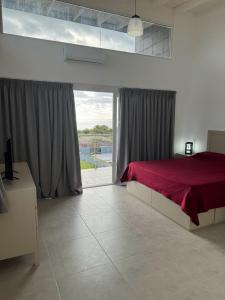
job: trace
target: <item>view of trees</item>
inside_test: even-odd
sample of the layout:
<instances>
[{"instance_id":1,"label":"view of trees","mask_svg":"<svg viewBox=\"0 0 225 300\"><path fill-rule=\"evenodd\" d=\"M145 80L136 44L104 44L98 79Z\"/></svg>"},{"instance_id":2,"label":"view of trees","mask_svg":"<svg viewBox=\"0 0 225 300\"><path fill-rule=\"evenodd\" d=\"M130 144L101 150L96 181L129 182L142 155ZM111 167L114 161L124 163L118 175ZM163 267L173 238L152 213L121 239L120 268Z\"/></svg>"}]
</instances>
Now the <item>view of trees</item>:
<instances>
[{"instance_id":1,"label":"view of trees","mask_svg":"<svg viewBox=\"0 0 225 300\"><path fill-rule=\"evenodd\" d=\"M79 130L78 133L81 134L112 134L112 128L107 127L109 126L103 125L97 125L93 128L91 129L85 128L87 129Z\"/></svg>"}]
</instances>

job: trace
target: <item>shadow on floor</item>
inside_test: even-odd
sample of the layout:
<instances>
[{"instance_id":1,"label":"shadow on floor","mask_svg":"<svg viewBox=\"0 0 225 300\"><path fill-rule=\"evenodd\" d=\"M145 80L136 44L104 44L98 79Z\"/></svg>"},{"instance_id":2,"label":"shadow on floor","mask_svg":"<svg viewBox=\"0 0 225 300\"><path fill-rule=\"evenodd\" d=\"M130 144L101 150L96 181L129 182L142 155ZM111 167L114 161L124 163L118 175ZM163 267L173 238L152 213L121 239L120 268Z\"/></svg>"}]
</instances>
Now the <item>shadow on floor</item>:
<instances>
[{"instance_id":1,"label":"shadow on floor","mask_svg":"<svg viewBox=\"0 0 225 300\"><path fill-rule=\"evenodd\" d=\"M219 251L225 254L225 222L223 223L222 223L199 229L194 232L195 235L210 242L210 244L214 245Z\"/></svg>"}]
</instances>

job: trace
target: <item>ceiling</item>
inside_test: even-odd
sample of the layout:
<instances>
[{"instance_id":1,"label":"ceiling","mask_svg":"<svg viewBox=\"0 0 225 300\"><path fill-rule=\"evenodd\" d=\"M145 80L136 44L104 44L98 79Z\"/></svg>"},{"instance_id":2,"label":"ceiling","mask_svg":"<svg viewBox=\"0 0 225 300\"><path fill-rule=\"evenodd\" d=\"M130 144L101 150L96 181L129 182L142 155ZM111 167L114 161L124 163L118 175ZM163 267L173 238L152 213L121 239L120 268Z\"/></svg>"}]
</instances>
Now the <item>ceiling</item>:
<instances>
[{"instance_id":1,"label":"ceiling","mask_svg":"<svg viewBox=\"0 0 225 300\"><path fill-rule=\"evenodd\" d=\"M153 21L166 24L172 24L173 20L174 12L201 14L207 13L217 6L225 4L225 0L136 0L137 4L137 13L145 20L149 21ZM134 11L134 4L135 0L58 0L61 1L86 7L122 15L129 16L133 15ZM47 1L58 2L56 0L41 0L43 1Z\"/></svg>"},{"instance_id":2,"label":"ceiling","mask_svg":"<svg viewBox=\"0 0 225 300\"><path fill-rule=\"evenodd\" d=\"M185 13L186 12L200 13L206 10L213 8L213 7L222 3L225 3L225 0L150 0L154 6L159 7L169 7L177 11Z\"/></svg>"}]
</instances>

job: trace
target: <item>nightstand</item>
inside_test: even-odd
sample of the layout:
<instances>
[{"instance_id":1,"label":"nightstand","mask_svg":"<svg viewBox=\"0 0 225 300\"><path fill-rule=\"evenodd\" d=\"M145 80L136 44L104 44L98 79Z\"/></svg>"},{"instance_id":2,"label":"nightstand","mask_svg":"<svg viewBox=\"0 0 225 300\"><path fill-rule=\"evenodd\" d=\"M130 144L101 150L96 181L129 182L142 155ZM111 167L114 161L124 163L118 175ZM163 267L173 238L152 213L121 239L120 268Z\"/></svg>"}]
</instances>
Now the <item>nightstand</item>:
<instances>
[{"instance_id":1,"label":"nightstand","mask_svg":"<svg viewBox=\"0 0 225 300\"><path fill-rule=\"evenodd\" d=\"M183 158L187 156L183 153L175 153L174 156L175 159Z\"/></svg>"}]
</instances>

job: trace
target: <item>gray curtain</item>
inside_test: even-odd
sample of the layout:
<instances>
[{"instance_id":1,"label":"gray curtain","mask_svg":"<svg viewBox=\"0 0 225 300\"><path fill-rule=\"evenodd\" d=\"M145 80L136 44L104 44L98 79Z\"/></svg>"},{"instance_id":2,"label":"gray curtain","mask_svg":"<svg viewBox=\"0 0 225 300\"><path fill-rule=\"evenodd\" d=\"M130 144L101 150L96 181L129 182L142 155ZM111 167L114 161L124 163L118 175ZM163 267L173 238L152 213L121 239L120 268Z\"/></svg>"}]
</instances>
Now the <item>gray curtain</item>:
<instances>
[{"instance_id":1,"label":"gray curtain","mask_svg":"<svg viewBox=\"0 0 225 300\"><path fill-rule=\"evenodd\" d=\"M118 117L118 143L117 166L117 179L118 181L129 162L136 161L150 160L167 159L171 158L173 154L174 131L175 105L176 92L170 91L148 90L123 88L119 90Z\"/></svg>"},{"instance_id":2,"label":"gray curtain","mask_svg":"<svg viewBox=\"0 0 225 300\"><path fill-rule=\"evenodd\" d=\"M2 179L0 174L0 213L8 212L7 211L7 198L3 184Z\"/></svg>"},{"instance_id":3,"label":"gray curtain","mask_svg":"<svg viewBox=\"0 0 225 300\"><path fill-rule=\"evenodd\" d=\"M53 197L78 194L82 191L78 140L76 124L75 107L72 84L62 83L37 82L31 81L4 79L0 79L0 159L3 160L5 142L7 138L12 138L14 161L27 161L37 188L38 196L45 197Z\"/></svg>"}]
</instances>

